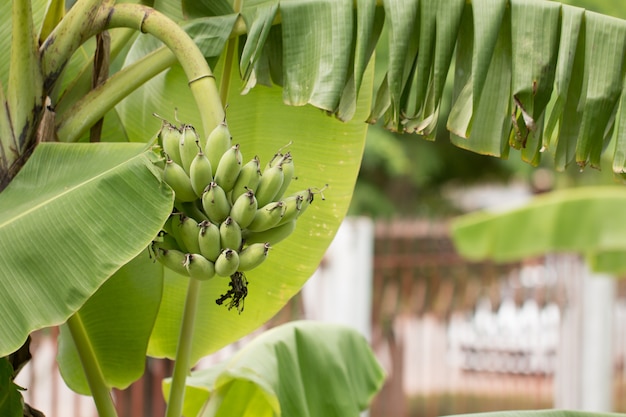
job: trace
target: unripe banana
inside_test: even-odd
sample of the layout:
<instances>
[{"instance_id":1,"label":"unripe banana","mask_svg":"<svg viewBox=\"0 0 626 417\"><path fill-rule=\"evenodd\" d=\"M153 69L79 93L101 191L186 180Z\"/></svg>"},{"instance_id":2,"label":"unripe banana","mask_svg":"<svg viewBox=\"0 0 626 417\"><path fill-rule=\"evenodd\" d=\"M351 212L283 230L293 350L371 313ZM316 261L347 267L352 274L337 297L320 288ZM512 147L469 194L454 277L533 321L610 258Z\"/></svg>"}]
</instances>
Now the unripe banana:
<instances>
[{"instance_id":1,"label":"unripe banana","mask_svg":"<svg viewBox=\"0 0 626 417\"><path fill-rule=\"evenodd\" d=\"M247 227L248 230L255 232L261 232L270 229L279 223L284 214L285 208L284 202L280 201L276 202L272 202L262 207L256 211L254 219Z\"/></svg>"},{"instance_id":2,"label":"unripe banana","mask_svg":"<svg viewBox=\"0 0 626 417\"><path fill-rule=\"evenodd\" d=\"M237 222L242 229L246 228L254 219L258 205L256 198L252 190L249 190L238 197L233 204L229 215Z\"/></svg>"},{"instance_id":3,"label":"unripe banana","mask_svg":"<svg viewBox=\"0 0 626 417\"><path fill-rule=\"evenodd\" d=\"M213 223L218 224L224 221L229 214L231 207L227 197L224 191L217 183L213 181L207 187L202 196L202 203L205 213Z\"/></svg>"},{"instance_id":4,"label":"unripe banana","mask_svg":"<svg viewBox=\"0 0 626 417\"><path fill-rule=\"evenodd\" d=\"M197 221L190 217L182 215L180 225L180 236L188 253L200 253L200 250L198 236L199 236L198 231L199 226Z\"/></svg>"},{"instance_id":5,"label":"unripe banana","mask_svg":"<svg viewBox=\"0 0 626 417\"><path fill-rule=\"evenodd\" d=\"M181 133L179 129L170 123L163 120L163 124L159 133L159 137L161 141L162 148L168 159L171 159L175 162L180 165L182 163L180 155L179 147L179 143L181 138Z\"/></svg>"},{"instance_id":6,"label":"unripe banana","mask_svg":"<svg viewBox=\"0 0 626 417\"><path fill-rule=\"evenodd\" d=\"M260 179L259 184L255 193L259 206L263 206L273 201L275 197L282 185L284 178L282 167L280 164L276 164L264 171Z\"/></svg>"},{"instance_id":7,"label":"unripe banana","mask_svg":"<svg viewBox=\"0 0 626 417\"><path fill-rule=\"evenodd\" d=\"M182 202L194 201L197 197L192 187L190 179L185 171L182 167L169 158L166 162L163 173L163 180L171 187L175 194L175 198Z\"/></svg>"},{"instance_id":8,"label":"unripe banana","mask_svg":"<svg viewBox=\"0 0 626 417\"><path fill-rule=\"evenodd\" d=\"M209 160L203 152L199 145L199 141L196 140L196 146L200 149L192 161L190 167L190 179L192 187L197 197L201 198L206 187L213 181L212 168Z\"/></svg>"},{"instance_id":9,"label":"unripe banana","mask_svg":"<svg viewBox=\"0 0 626 417\"><path fill-rule=\"evenodd\" d=\"M268 170L272 167L279 163L282 159L284 155L279 151L280 152L275 153L271 159L269 160L264 168L264 171Z\"/></svg>"},{"instance_id":10,"label":"unripe banana","mask_svg":"<svg viewBox=\"0 0 626 417\"><path fill-rule=\"evenodd\" d=\"M215 176L215 180L224 190L227 193L232 190L239 175L242 167L242 156L238 143L227 150L221 157L216 170Z\"/></svg>"},{"instance_id":11,"label":"unripe banana","mask_svg":"<svg viewBox=\"0 0 626 417\"><path fill-rule=\"evenodd\" d=\"M179 250L184 252L188 252L185 246L180 232L181 230L181 213L172 213L168 219L163 227L166 232L173 238L174 238L177 244Z\"/></svg>"},{"instance_id":12,"label":"unripe banana","mask_svg":"<svg viewBox=\"0 0 626 417\"><path fill-rule=\"evenodd\" d=\"M217 275L224 277L228 277L236 272L239 265L239 257L237 252L233 249L227 248L222 251L215 262L215 270Z\"/></svg>"},{"instance_id":13,"label":"unripe banana","mask_svg":"<svg viewBox=\"0 0 626 417\"><path fill-rule=\"evenodd\" d=\"M179 143L179 148L182 164L181 164L185 171L189 175L190 173L190 167L191 163L197 154L198 152L198 148L196 144L198 137L193 126L189 125L183 125L182 130L182 134L181 139Z\"/></svg>"},{"instance_id":14,"label":"unripe banana","mask_svg":"<svg viewBox=\"0 0 626 417\"><path fill-rule=\"evenodd\" d=\"M185 260L183 264L187 271L190 277L199 280L203 281L211 279L215 276L215 268L214 263L205 258L200 254L195 253L191 254L185 254Z\"/></svg>"},{"instance_id":15,"label":"unripe banana","mask_svg":"<svg viewBox=\"0 0 626 417\"><path fill-rule=\"evenodd\" d=\"M288 197L282 200L285 204L285 212L282 218L278 224L283 224L296 219L299 215L302 208L304 198L301 194L297 194Z\"/></svg>"},{"instance_id":16,"label":"unripe banana","mask_svg":"<svg viewBox=\"0 0 626 417\"><path fill-rule=\"evenodd\" d=\"M256 156L251 160L243 165L232 190L232 200L233 202L240 196L250 190L256 192L261 176L260 163L258 156Z\"/></svg>"},{"instance_id":17,"label":"unripe banana","mask_svg":"<svg viewBox=\"0 0 626 417\"><path fill-rule=\"evenodd\" d=\"M274 200L280 200L289 186L291 182L294 178L295 168L292 157L290 152L287 152L282 158L280 162L283 172L283 181L281 186L275 196L274 195Z\"/></svg>"},{"instance_id":18,"label":"unripe banana","mask_svg":"<svg viewBox=\"0 0 626 417\"><path fill-rule=\"evenodd\" d=\"M200 230L198 236L198 242L200 250L199 253L209 260L215 262L222 250L220 236L219 227L208 221L203 221L199 224Z\"/></svg>"},{"instance_id":19,"label":"unripe banana","mask_svg":"<svg viewBox=\"0 0 626 417\"><path fill-rule=\"evenodd\" d=\"M255 243L248 246L242 250L239 254L239 264L238 271L247 271L255 268L261 264L267 257L268 252L270 247L270 243Z\"/></svg>"},{"instance_id":20,"label":"unripe banana","mask_svg":"<svg viewBox=\"0 0 626 417\"><path fill-rule=\"evenodd\" d=\"M229 216L221 224L219 228L221 246L225 249L227 248L231 248L235 250L239 250L241 246L242 242L242 231L238 223Z\"/></svg>"},{"instance_id":21,"label":"unripe banana","mask_svg":"<svg viewBox=\"0 0 626 417\"><path fill-rule=\"evenodd\" d=\"M292 141L290 141L290 142L284 145L278 149L278 150L268 162L265 167L264 171L279 163L283 158L285 156L282 152L285 148L289 147L292 143Z\"/></svg>"},{"instance_id":22,"label":"unripe banana","mask_svg":"<svg viewBox=\"0 0 626 417\"><path fill-rule=\"evenodd\" d=\"M210 161L213 172L213 176L215 176L219 161L223 155L231 146L231 135L225 120L222 123L218 124L208 136L204 150L204 152Z\"/></svg>"},{"instance_id":23,"label":"unripe banana","mask_svg":"<svg viewBox=\"0 0 626 417\"><path fill-rule=\"evenodd\" d=\"M181 275L190 276L187 270L183 264L185 260L185 254L179 250L171 249L166 249L161 247L157 244L153 244L153 250L155 254L156 259L160 262L166 267Z\"/></svg>"},{"instance_id":24,"label":"unripe banana","mask_svg":"<svg viewBox=\"0 0 626 417\"><path fill-rule=\"evenodd\" d=\"M200 222L204 220L209 220L209 219L200 207L201 207L201 200L196 200L191 202L180 203L183 214L184 213Z\"/></svg>"},{"instance_id":25,"label":"unripe banana","mask_svg":"<svg viewBox=\"0 0 626 417\"><path fill-rule=\"evenodd\" d=\"M262 232L245 232L244 239L245 243L249 245L256 243L267 243L274 245L285 239L292 234L296 226L296 219L286 223Z\"/></svg>"},{"instance_id":26,"label":"unripe banana","mask_svg":"<svg viewBox=\"0 0 626 417\"><path fill-rule=\"evenodd\" d=\"M158 245L160 247L167 250L171 249L180 250L180 246L174 237L169 233L162 229L157 235L154 240Z\"/></svg>"}]
</instances>

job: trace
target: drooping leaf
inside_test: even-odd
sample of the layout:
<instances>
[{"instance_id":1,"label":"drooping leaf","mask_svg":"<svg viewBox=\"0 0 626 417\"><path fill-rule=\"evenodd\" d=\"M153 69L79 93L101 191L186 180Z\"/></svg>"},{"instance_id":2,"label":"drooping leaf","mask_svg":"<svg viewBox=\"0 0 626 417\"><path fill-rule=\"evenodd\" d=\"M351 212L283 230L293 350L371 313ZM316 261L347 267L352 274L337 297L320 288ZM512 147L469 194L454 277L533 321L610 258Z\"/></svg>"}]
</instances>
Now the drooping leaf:
<instances>
[{"instance_id":1,"label":"drooping leaf","mask_svg":"<svg viewBox=\"0 0 626 417\"><path fill-rule=\"evenodd\" d=\"M626 189L621 186L605 186L601 187L583 187L557 191L537 197L527 205L513 210L501 213L482 212L465 215L458 218L452 223L452 232L455 245L462 255L472 260L491 259L499 262L516 260L553 252L575 252L592 256L592 265L597 270L608 272L624 270L624 262L619 262L615 255L621 252L622 258L626 252L626 217L620 208L626 203Z\"/></svg>"},{"instance_id":2,"label":"drooping leaf","mask_svg":"<svg viewBox=\"0 0 626 417\"><path fill-rule=\"evenodd\" d=\"M218 16L235 13L230 3L226 0L182 0L182 9L184 14L187 19L209 16Z\"/></svg>"},{"instance_id":3,"label":"drooping leaf","mask_svg":"<svg viewBox=\"0 0 626 417\"><path fill-rule=\"evenodd\" d=\"M510 115L511 95L511 29L509 23L510 9L503 10L503 14L490 15L488 22L484 22L487 27L500 30L495 35L490 31L489 36L496 36L492 51L482 51L484 46L474 40L474 29L483 32L482 26L475 19L483 14L474 8L474 24L469 20L463 20L459 42L457 63L464 65L457 69L457 73L461 71L466 75L458 81L466 81L464 85L454 86L456 91L447 125L451 132L451 142L460 147L474 152L501 157L507 157L509 148L508 140L511 127ZM484 66L472 63L477 59L478 54L484 54L488 62L484 82L485 87L478 91L475 82L480 81L470 72L475 66L481 71ZM489 38L486 43L489 47L494 39ZM476 50L472 54L472 45Z\"/></svg>"},{"instance_id":4,"label":"drooping leaf","mask_svg":"<svg viewBox=\"0 0 626 417\"><path fill-rule=\"evenodd\" d=\"M120 269L100 287L74 315L75 319L79 320L97 361L94 365L100 369L109 388L123 389L143 375L147 347L161 299L163 282L161 265L151 258L147 249L134 259ZM60 332L58 361L60 371L67 385L75 391L84 395L90 395L90 391L75 344L67 325L63 325Z\"/></svg>"},{"instance_id":5,"label":"drooping leaf","mask_svg":"<svg viewBox=\"0 0 626 417\"><path fill-rule=\"evenodd\" d=\"M562 18L559 51L555 76L553 105L545 126L545 133L546 145L553 149L556 170L562 170L574 160L576 143L576 133L580 125L580 114L578 108L578 101L574 98L580 95L584 70L584 50L585 46L583 18L585 10L572 7L562 8ZM558 133L554 132L558 125Z\"/></svg>"},{"instance_id":6,"label":"drooping leaf","mask_svg":"<svg viewBox=\"0 0 626 417\"><path fill-rule=\"evenodd\" d=\"M156 234L169 214L173 198L171 190L162 183L160 174L154 166L150 151L146 152L144 144L75 144L43 143L38 146L26 165L0 196L0 262L3 266L0 278L0 316L5 317L0 323L0 356L6 355L19 347L32 330L62 323L88 299L109 276L144 249Z\"/></svg>"},{"instance_id":7,"label":"drooping leaf","mask_svg":"<svg viewBox=\"0 0 626 417\"><path fill-rule=\"evenodd\" d=\"M368 344L361 334L347 327L333 324L300 321L290 323L271 329L255 339L230 359L212 368L195 372L188 378L185 401L185 415L206 417L221 416L296 416L323 417L332 415L343 416L358 416L367 406L384 381L384 374ZM171 384L167 380L164 388L166 397Z\"/></svg>"}]
</instances>

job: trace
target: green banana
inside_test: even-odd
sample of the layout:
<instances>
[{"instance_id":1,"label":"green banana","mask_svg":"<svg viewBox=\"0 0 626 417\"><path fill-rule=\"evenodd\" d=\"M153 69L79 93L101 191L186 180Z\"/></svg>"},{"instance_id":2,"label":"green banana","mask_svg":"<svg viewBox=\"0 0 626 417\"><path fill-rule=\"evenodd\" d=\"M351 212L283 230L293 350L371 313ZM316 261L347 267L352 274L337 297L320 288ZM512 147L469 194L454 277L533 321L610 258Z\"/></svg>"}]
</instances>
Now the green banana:
<instances>
[{"instance_id":1,"label":"green banana","mask_svg":"<svg viewBox=\"0 0 626 417\"><path fill-rule=\"evenodd\" d=\"M219 161L223 155L231 146L232 137L225 121L217 125L211 132L207 138L206 144L204 150L205 155L209 158L212 168L213 177L215 176Z\"/></svg>"},{"instance_id":2,"label":"green banana","mask_svg":"<svg viewBox=\"0 0 626 417\"><path fill-rule=\"evenodd\" d=\"M205 213L213 223L218 224L224 221L229 214L231 207L227 197L223 189L213 180L207 187L202 196L202 203Z\"/></svg>"},{"instance_id":3,"label":"green banana","mask_svg":"<svg viewBox=\"0 0 626 417\"><path fill-rule=\"evenodd\" d=\"M215 180L224 190L227 193L232 190L239 175L242 167L242 156L239 145L238 143L227 150L221 157L216 170L215 176Z\"/></svg>"},{"instance_id":4,"label":"green banana","mask_svg":"<svg viewBox=\"0 0 626 417\"><path fill-rule=\"evenodd\" d=\"M212 168L209 160L203 152L201 147L199 145L199 141L196 140L196 144L200 150L197 153L190 165L190 179L192 187L197 197L201 198L204 190L213 180Z\"/></svg>"},{"instance_id":5,"label":"green banana","mask_svg":"<svg viewBox=\"0 0 626 417\"><path fill-rule=\"evenodd\" d=\"M183 242L187 252L196 253L200 253L200 250L198 236L198 226L199 228L198 222L194 219L182 214L180 222L180 237Z\"/></svg>"},{"instance_id":6,"label":"green banana","mask_svg":"<svg viewBox=\"0 0 626 417\"><path fill-rule=\"evenodd\" d=\"M236 272L239 265L239 257L237 251L230 248L227 248L222 251L218 257L215 262L215 270L217 275L224 277L228 277Z\"/></svg>"},{"instance_id":7,"label":"green banana","mask_svg":"<svg viewBox=\"0 0 626 417\"><path fill-rule=\"evenodd\" d=\"M163 180L171 187L175 194L175 198L182 202L194 201L197 197L192 187L190 179L184 169L170 158L166 162L163 173Z\"/></svg>"},{"instance_id":8,"label":"green banana","mask_svg":"<svg viewBox=\"0 0 626 417\"><path fill-rule=\"evenodd\" d=\"M287 152L282 158L280 162L279 162L282 167L283 175L283 181L278 191L274 197L274 200L280 200L289 186L291 182L294 178L295 168L292 157L290 152Z\"/></svg>"},{"instance_id":9,"label":"green banana","mask_svg":"<svg viewBox=\"0 0 626 417\"><path fill-rule=\"evenodd\" d=\"M182 163L181 164L187 174L190 175L190 167L191 163L197 154L198 150L196 143L198 136L193 126L189 125L183 125L182 129L182 134L181 139L179 142L179 147L180 155Z\"/></svg>"},{"instance_id":10,"label":"green banana","mask_svg":"<svg viewBox=\"0 0 626 417\"><path fill-rule=\"evenodd\" d=\"M285 204L285 212L282 218L278 224L283 224L296 219L299 215L302 208L304 198L301 194L297 194L288 197L282 200Z\"/></svg>"},{"instance_id":11,"label":"green banana","mask_svg":"<svg viewBox=\"0 0 626 417\"><path fill-rule=\"evenodd\" d=\"M187 270L183 265L185 261L185 254L181 251L173 249L167 249L160 247L158 243L154 242L152 248L156 259L160 262L166 267L181 275L190 276Z\"/></svg>"},{"instance_id":12,"label":"green banana","mask_svg":"<svg viewBox=\"0 0 626 417\"><path fill-rule=\"evenodd\" d=\"M247 227L251 223L255 216L258 205L256 198L253 191L249 188L245 193L240 195L235 201L230 211L230 215L239 225L242 229Z\"/></svg>"},{"instance_id":13,"label":"green banana","mask_svg":"<svg viewBox=\"0 0 626 417\"><path fill-rule=\"evenodd\" d=\"M168 122L164 120L163 121L161 129L159 133L159 137L161 142L161 146L167 158L172 160L180 165L182 163L179 148L179 143L182 135L180 130L176 127Z\"/></svg>"},{"instance_id":14,"label":"green banana","mask_svg":"<svg viewBox=\"0 0 626 417\"><path fill-rule=\"evenodd\" d=\"M179 250L187 253L187 249L185 246L180 233L181 229L181 219L182 213L172 213L166 222L163 228L176 242Z\"/></svg>"},{"instance_id":15,"label":"green banana","mask_svg":"<svg viewBox=\"0 0 626 417\"><path fill-rule=\"evenodd\" d=\"M260 162L258 156L256 156L245 164L242 167L232 190L231 194L233 203L240 195L245 193L249 190L251 190L255 193L261 177Z\"/></svg>"},{"instance_id":16,"label":"green banana","mask_svg":"<svg viewBox=\"0 0 626 417\"><path fill-rule=\"evenodd\" d=\"M275 153L270 160L269 160L264 168L264 171L268 170L275 165L281 161L284 155L279 151L280 152Z\"/></svg>"},{"instance_id":17,"label":"green banana","mask_svg":"<svg viewBox=\"0 0 626 417\"><path fill-rule=\"evenodd\" d=\"M285 211L285 203L281 201L276 202L272 202L262 207L256 211L255 216L251 223L247 227L248 230L255 232L261 232L270 229L278 224L283 216Z\"/></svg>"},{"instance_id":18,"label":"green banana","mask_svg":"<svg viewBox=\"0 0 626 417\"><path fill-rule=\"evenodd\" d=\"M292 220L286 223L262 232L248 232L244 233L244 243L250 245L256 243L267 243L274 245L285 239L292 234L296 226L296 220Z\"/></svg>"},{"instance_id":19,"label":"green banana","mask_svg":"<svg viewBox=\"0 0 626 417\"><path fill-rule=\"evenodd\" d=\"M201 200L197 200L190 202L180 203L182 209L181 211L191 217L198 220L198 221L209 220L209 219L200 207L201 207Z\"/></svg>"},{"instance_id":20,"label":"green banana","mask_svg":"<svg viewBox=\"0 0 626 417\"><path fill-rule=\"evenodd\" d=\"M161 230L157 235L154 240L154 242L157 242L160 247L168 250L173 249L180 250L179 244L172 235L164 230Z\"/></svg>"},{"instance_id":21,"label":"green banana","mask_svg":"<svg viewBox=\"0 0 626 417\"><path fill-rule=\"evenodd\" d=\"M221 246L225 249L230 248L235 250L239 250L241 246L242 242L242 232L241 228L238 223L229 216L221 224L219 228Z\"/></svg>"},{"instance_id":22,"label":"green banana","mask_svg":"<svg viewBox=\"0 0 626 417\"><path fill-rule=\"evenodd\" d=\"M200 230L198 236L198 242L200 250L199 253L201 254L209 260L215 262L221 251L222 250L221 245L219 227L208 221L203 221L199 224Z\"/></svg>"},{"instance_id":23,"label":"green banana","mask_svg":"<svg viewBox=\"0 0 626 417\"><path fill-rule=\"evenodd\" d=\"M259 206L263 206L273 201L274 198L281 187L284 180L284 176L281 164L276 164L264 171L260 179L257 189L255 193Z\"/></svg>"},{"instance_id":24,"label":"green banana","mask_svg":"<svg viewBox=\"0 0 626 417\"><path fill-rule=\"evenodd\" d=\"M201 254L194 253L192 254L186 254L184 259L183 265L187 270L190 277L196 279L203 281L211 279L215 276L215 267L214 263L202 256Z\"/></svg>"},{"instance_id":25,"label":"green banana","mask_svg":"<svg viewBox=\"0 0 626 417\"><path fill-rule=\"evenodd\" d=\"M283 224L295 219L299 218L302 214L308 207L313 201L314 197L314 193L310 187L308 189L300 191L290 196L283 199L286 205L285 214L279 223L279 225Z\"/></svg>"},{"instance_id":26,"label":"green banana","mask_svg":"<svg viewBox=\"0 0 626 417\"><path fill-rule=\"evenodd\" d=\"M267 257L270 247L270 243L254 243L244 248L239 254L239 264L238 271L247 271L255 268L261 264Z\"/></svg>"}]
</instances>

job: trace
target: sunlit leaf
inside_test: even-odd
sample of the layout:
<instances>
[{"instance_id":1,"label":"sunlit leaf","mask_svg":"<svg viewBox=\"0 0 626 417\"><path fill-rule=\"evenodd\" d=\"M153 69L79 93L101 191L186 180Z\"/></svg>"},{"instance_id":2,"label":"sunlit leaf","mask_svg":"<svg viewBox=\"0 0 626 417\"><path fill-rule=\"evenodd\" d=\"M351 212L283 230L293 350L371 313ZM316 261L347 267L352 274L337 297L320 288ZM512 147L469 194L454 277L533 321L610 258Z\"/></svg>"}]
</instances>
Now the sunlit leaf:
<instances>
[{"instance_id":1,"label":"sunlit leaf","mask_svg":"<svg viewBox=\"0 0 626 417\"><path fill-rule=\"evenodd\" d=\"M156 234L169 214L173 198L171 190L161 182L161 177L143 144L75 144L43 143L38 146L26 165L0 195L0 262L3 266L0 276L0 315L5 318L0 323L0 357L18 349L32 330L62 323L82 305L114 272L144 249Z\"/></svg>"}]
</instances>

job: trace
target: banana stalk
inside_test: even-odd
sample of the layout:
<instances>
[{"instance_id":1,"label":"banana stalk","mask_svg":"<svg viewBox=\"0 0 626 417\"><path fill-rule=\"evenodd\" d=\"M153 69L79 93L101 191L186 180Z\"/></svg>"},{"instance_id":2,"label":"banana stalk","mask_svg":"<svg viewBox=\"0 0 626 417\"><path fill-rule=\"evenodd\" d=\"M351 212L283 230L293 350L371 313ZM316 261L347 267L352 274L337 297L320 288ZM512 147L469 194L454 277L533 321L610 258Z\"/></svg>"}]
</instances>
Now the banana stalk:
<instances>
[{"instance_id":1,"label":"banana stalk","mask_svg":"<svg viewBox=\"0 0 626 417\"><path fill-rule=\"evenodd\" d=\"M12 36L11 55L9 71L9 83L7 89L7 103L17 145L14 149L15 154L9 158L11 164L21 156L26 153L28 149L34 146L34 136L43 105L43 79L39 59L36 36L34 32L31 5L31 1L14 1L12 5Z\"/></svg>"}]
</instances>

